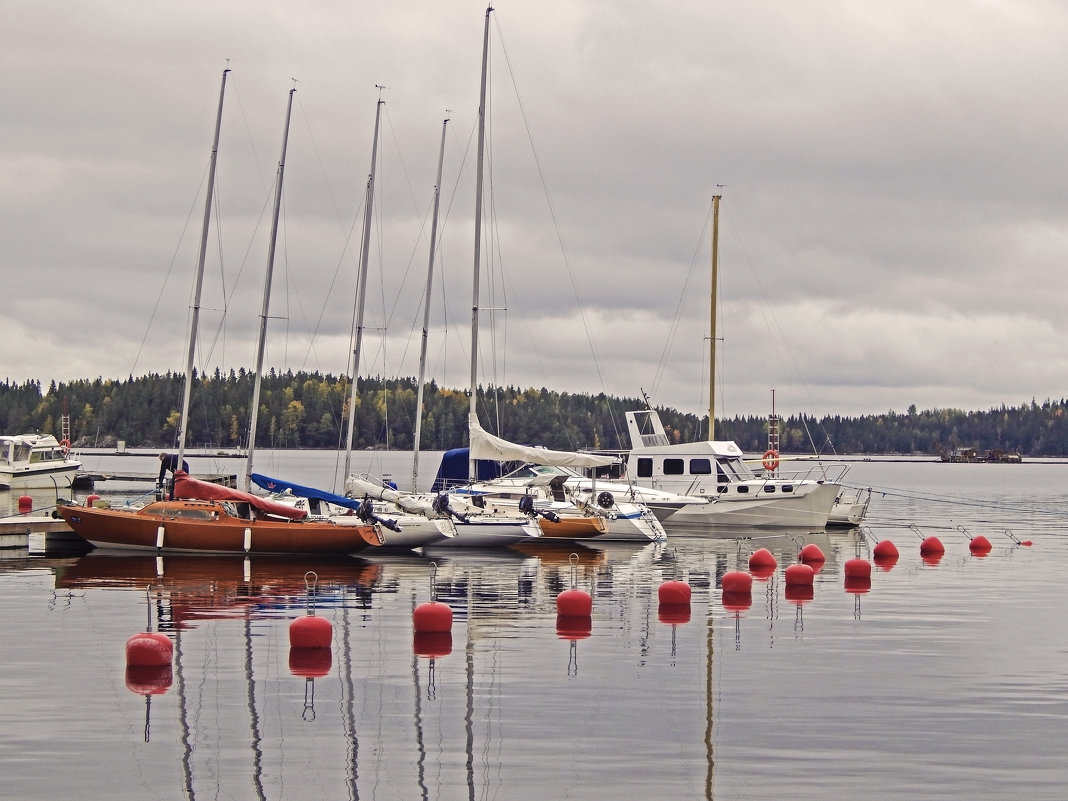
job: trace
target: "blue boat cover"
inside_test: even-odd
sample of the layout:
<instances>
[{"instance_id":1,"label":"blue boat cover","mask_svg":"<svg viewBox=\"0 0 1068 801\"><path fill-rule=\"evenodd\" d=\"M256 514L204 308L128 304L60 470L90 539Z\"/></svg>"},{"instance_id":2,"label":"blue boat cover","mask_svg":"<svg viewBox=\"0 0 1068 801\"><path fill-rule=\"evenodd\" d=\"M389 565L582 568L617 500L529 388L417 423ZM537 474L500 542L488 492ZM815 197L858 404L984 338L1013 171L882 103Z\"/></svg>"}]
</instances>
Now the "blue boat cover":
<instances>
[{"instance_id":1,"label":"blue boat cover","mask_svg":"<svg viewBox=\"0 0 1068 801\"><path fill-rule=\"evenodd\" d=\"M359 510L361 504L359 500L329 492L265 476L261 474L253 473L250 478L256 485L270 492L278 493L288 491L295 495L313 500L324 501L336 505L355 510Z\"/></svg>"},{"instance_id":2,"label":"blue boat cover","mask_svg":"<svg viewBox=\"0 0 1068 801\"><path fill-rule=\"evenodd\" d=\"M468 467L470 449L465 447L446 451L443 455L432 488L432 492L441 492L456 486L467 484L469 480ZM498 478L504 474L503 467L500 463L492 460L476 460L477 480L482 481Z\"/></svg>"}]
</instances>

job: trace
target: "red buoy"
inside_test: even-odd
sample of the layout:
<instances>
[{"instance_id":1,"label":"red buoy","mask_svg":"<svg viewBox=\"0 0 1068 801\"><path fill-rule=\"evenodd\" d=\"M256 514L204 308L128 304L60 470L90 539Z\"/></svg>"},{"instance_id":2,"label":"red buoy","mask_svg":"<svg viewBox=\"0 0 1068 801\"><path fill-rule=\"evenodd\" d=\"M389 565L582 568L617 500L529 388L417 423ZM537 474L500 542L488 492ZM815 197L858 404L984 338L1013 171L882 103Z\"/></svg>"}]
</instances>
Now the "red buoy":
<instances>
[{"instance_id":1,"label":"red buoy","mask_svg":"<svg viewBox=\"0 0 1068 801\"><path fill-rule=\"evenodd\" d=\"M788 586L792 585L813 586L815 571L810 565L803 563L795 563L790 565L785 569L784 574L785 584Z\"/></svg>"},{"instance_id":2,"label":"red buoy","mask_svg":"<svg viewBox=\"0 0 1068 801\"><path fill-rule=\"evenodd\" d=\"M332 664L332 654L329 648L319 647L291 647L289 655L289 668L292 675L308 679L325 677L329 672Z\"/></svg>"},{"instance_id":3,"label":"red buoy","mask_svg":"<svg viewBox=\"0 0 1068 801\"><path fill-rule=\"evenodd\" d=\"M899 556L899 551L891 540L882 540L875 545L872 552L875 559L888 559L892 557L896 560Z\"/></svg>"},{"instance_id":4,"label":"red buoy","mask_svg":"<svg viewBox=\"0 0 1068 801\"><path fill-rule=\"evenodd\" d=\"M332 625L330 621L318 616L309 614L295 619L291 622L289 629L290 648L306 648L329 649L332 641Z\"/></svg>"},{"instance_id":5,"label":"red buoy","mask_svg":"<svg viewBox=\"0 0 1068 801\"><path fill-rule=\"evenodd\" d=\"M945 548L941 541L935 536L926 537L921 543L920 550L921 555L941 555L945 553Z\"/></svg>"},{"instance_id":6,"label":"red buoy","mask_svg":"<svg viewBox=\"0 0 1068 801\"><path fill-rule=\"evenodd\" d=\"M33 500L31 496L27 495L20 495L17 502L18 506L18 512L22 514L30 512L32 510Z\"/></svg>"},{"instance_id":7,"label":"red buoy","mask_svg":"<svg viewBox=\"0 0 1068 801\"><path fill-rule=\"evenodd\" d=\"M799 556L800 560L805 563L822 565L826 561L825 556L819 546L814 543L808 543L802 547Z\"/></svg>"},{"instance_id":8,"label":"red buoy","mask_svg":"<svg viewBox=\"0 0 1068 801\"><path fill-rule=\"evenodd\" d=\"M451 608L446 604L435 600L418 605L413 613L413 627L416 632L451 632L453 615Z\"/></svg>"},{"instance_id":9,"label":"red buoy","mask_svg":"<svg viewBox=\"0 0 1068 801\"><path fill-rule=\"evenodd\" d=\"M661 623L672 624L684 624L689 622L691 618L691 609L689 603L667 603L661 602L658 607L658 619Z\"/></svg>"},{"instance_id":10,"label":"red buoy","mask_svg":"<svg viewBox=\"0 0 1068 801\"><path fill-rule=\"evenodd\" d=\"M141 632L130 637L126 643L126 660L127 666L146 666L155 667L171 665L173 654L173 644L167 636L161 633Z\"/></svg>"},{"instance_id":11,"label":"red buoy","mask_svg":"<svg viewBox=\"0 0 1068 801\"><path fill-rule=\"evenodd\" d=\"M784 588L784 595L786 599L798 605L811 601L814 597L814 586L811 584L804 585L800 584L787 584Z\"/></svg>"},{"instance_id":12,"label":"red buoy","mask_svg":"<svg viewBox=\"0 0 1068 801\"><path fill-rule=\"evenodd\" d=\"M127 665L125 673L125 683L128 690L144 696L164 694L170 687L173 680L173 671L170 663L162 665Z\"/></svg>"},{"instance_id":13,"label":"red buoy","mask_svg":"<svg viewBox=\"0 0 1068 801\"><path fill-rule=\"evenodd\" d=\"M558 596L556 604L558 614L567 616L580 617L590 616L592 612L592 597L585 591L574 589L562 591Z\"/></svg>"},{"instance_id":14,"label":"red buoy","mask_svg":"<svg viewBox=\"0 0 1068 801\"><path fill-rule=\"evenodd\" d=\"M450 631L415 631L413 638L413 653L418 657L435 659L449 655L452 650L452 636Z\"/></svg>"},{"instance_id":15,"label":"red buoy","mask_svg":"<svg viewBox=\"0 0 1068 801\"><path fill-rule=\"evenodd\" d=\"M556 617L556 635L562 639L575 640L584 639L590 636L592 629L592 619L590 615L561 614Z\"/></svg>"},{"instance_id":16,"label":"red buoy","mask_svg":"<svg viewBox=\"0 0 1068 801\"><path fill-rule=\"evenodd\" d=\"M690 585L682 581L673 580L662 583L658 589L658 599L660 604L670 604L689 605L691 598L691 589Z\"/></svg>"},{"instance_id":17,"label":"red buoy","mask_svg":"<svg viewBox=\"0 0 1068 801\"><path fill-rule=\"evenodd\" d=\"M722 578L721 583L721 587L724 594L731 593L751 593L752 585L752 576L746 572L737 570L733 570L725 573Z\"/></svg>"},{"instance_id":18,"label":"red buoy","mask_svg":"<svg viewBox=\"0 0 1068 801\"><path fill-rule=\"evenodd\" d=\"M969 541L969 549L972 554L976 556L985 556L989 554L992 548L992 545L988 538L982 535L978 535Z\"/></svg>"},{"instance_id":19,"label":"red buoy","mask_svg":"<svg viewBox=\"0 0 1068 801\"><path fill-rule=\"evenodd\" d=\"M862 594L871 590L871 580L870 575L866 576L851 576L847 575L844 579L844 588L846 592L857 594Z\"/></svg>"},{"instance_id":20,"label":"red buoy","mask_svg":"<svg viewBox=\"0 0 1068 801\"><path fill-rule=\"evenodd\" d=\"M844 576L848 578L868 578L870 581L871 571L871 564L866 560L859 557L855 557L846 561L843 567Z\"/></svg>"},{"instance_id":21,"label":"red buoy","mask_svg":"<svg viewBox=\"0 0 1068 801\"><path fill-rule=\"evenodd\" d=\"M766 548L761 548L753 552L749 559L749 569L755 575L759 572L770 571L768 575L777 568L777 561L773 554Z\"/></svg>"}]
</instances>

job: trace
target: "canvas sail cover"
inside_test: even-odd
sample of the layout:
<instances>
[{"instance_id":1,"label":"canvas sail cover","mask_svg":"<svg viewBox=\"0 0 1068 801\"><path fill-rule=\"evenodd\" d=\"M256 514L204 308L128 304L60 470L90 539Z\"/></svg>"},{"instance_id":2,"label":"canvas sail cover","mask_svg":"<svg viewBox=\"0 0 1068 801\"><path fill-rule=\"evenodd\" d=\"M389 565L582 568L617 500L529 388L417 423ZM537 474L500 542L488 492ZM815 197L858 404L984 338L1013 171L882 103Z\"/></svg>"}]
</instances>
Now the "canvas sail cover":
<instances>
[{"instance_id":1,"label":"canvas sail cover","mask_svg":"<svg viewBox=\"0 0 1068 801\"><path fill-rule=\"evenodd\" d=\"M381 484L372 482L357 476L349 476L346 480L345 485L346 491L354 494L361 495L393 503L409 514L417 514L429 517L438 517L438 513L434 511L432 501L409 493L404 493Z\"/></svg>"},{"instance_id":2,"label":"canvas sail cover","mask_svg":"<svg viewBox=\"0 0 1068 801\"><path fill-rule=\"evenodd\" d=\"M210 482L193 479L184 471L179 470L174 472L174 497L186 499L231 501L248 503L258 510L268 514L286 517L293 520L300 520L307 516L307 511L271 501L265 498Z\"/></svg>"},{"instance_id":3,"label":"canvas sail cover","mask_svg":"<svg viewBox=\"0 0 1068 801\"><path fill-rule=\"evenodd\" d=\"M469 418L470 434L470 454L472 458L500 461L520 461L543 465L583 468L601 467L613 464L618 461L616 457L574 452L551 450L543 447L518 445L491 434L481 427L476 415L470 414Z\"/></svg>"},{"instance_id":4,"label":"canvas sail cover","mask_svg":"<svg viewBox=\"0 0 1068 801\"><path fill-rule=\"evenodd\" d=\"M253 483L262 488L274 493L283 493L287 491L294 495L314 500L323 501L338 506L358 511L361 503L355 499L327 491L265 476L257 473L252 473L250 477Z\"/></svg>"}]
</instances>

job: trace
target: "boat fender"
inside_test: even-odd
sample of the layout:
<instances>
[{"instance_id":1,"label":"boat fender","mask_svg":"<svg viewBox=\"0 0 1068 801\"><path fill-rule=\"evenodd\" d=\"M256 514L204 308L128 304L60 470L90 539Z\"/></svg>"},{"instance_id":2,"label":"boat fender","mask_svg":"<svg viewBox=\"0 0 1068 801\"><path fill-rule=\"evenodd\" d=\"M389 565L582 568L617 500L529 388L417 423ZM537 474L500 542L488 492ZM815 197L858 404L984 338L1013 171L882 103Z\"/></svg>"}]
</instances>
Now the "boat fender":
<instances>
[{"instance_id":1,"label":"boat fender","mask_svg":"<svg viewBox=\"0 0 1068 801\"><path fill-rule=\"evenodd\" d=\"M604 509L611 508L615 502L612 493L607 491L603 491L598 494L596 500L599 506Z\"/></svg>"}]
</instances>

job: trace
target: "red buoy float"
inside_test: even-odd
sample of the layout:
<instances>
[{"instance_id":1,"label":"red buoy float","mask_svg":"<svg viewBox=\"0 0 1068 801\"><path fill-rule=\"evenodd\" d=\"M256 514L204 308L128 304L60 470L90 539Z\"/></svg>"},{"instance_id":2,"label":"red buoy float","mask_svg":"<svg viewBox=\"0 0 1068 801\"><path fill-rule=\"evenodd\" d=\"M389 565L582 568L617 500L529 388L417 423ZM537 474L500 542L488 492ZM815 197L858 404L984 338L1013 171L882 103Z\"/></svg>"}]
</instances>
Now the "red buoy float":
<instances>
[{"instance_id":1,"label":"red buoy float","mask_svg":"<svg viewBox=\"0 0 1068 801\"><path fill-rule=\"evenodd\" d=\"M870 581L871 571L871 563L864 559L859 557L855 557L846 561L843 567L844 576L848 578L868 578Z\"/></svg>"},{"instance_id":2,"label":"red buoy float","mask_svg":"<svg viewBox=\"0 0 1068 801\"><path fill-rule=\"evenodd\" d=\"M558 616L575 617L589 617L592 613L592 598L590 594L582 590L577 589L577 568L579 559L578 554L572 553L569 557L571 568L571 589L562 591L557 597L556 605Z\"/></svg>"},{"instance_id":3,"label":"red buoy float","mask_svg":"<svg viewBox=\"0 0 1068 801\"><path fill-rule=\"evenodd\" d=\"M685 582L677 580L670 580L661 584L658 589L658 600L660 604L690 605L692 591L690 585Z\"/></svg>"},{"instance_id":4,"label":"red buoy float","mask_svg":"<svg viewBox=\"0 0 1068 801\"><path fill-rule=\"evenodd\" d=\"M988 538L982 535L978 535L969 541L969 549L972 554L976 556L985 556L989 554L992 548L992 545Z\"/></svg>"},{"instance_id":5,"label":"red buoy float","mask_svg":"<svg viewBox=\"0 0 1068 801\"><path fill-rule=\"evenodd\" d=\"M891 540L883 540L876 543L873 549L873 557L876 559L886 559L893 558L896 560L899 556L899 551Z\"/></svg>"},{"instance_id":6,"label":"red buoy float","mask_svg":"<svg viewBox=\"0 0 1068 801\"><path fill-rule=\"evenodd\" d=\"M451 632L453 616L451 608L446 604L435 600L418 605L413 612L413 627L416 632L439 633Z\"/></svg>"},{"instance_id":7,"label":"red buoy float","mask_svg":"<svg viewBox=\"0 0 1068 801\"><path fill-rule=\"evenodd\" d=\"M795 563L788 566L784 572L784 579L787 586L793 585L808 586L813 586L815 571L810 565L803 563Z\"/></svg>"},{"instance_id":8,"label":"red buoy float","mask_svg":"<svg viewBox=\"0 0 1068 801\"><path fill-rule=\"evenodd\" d=\"M921 555L940 556L945 553L945 548L942 542L935 536L926 537L921 543L920 550Z\"/></svg>"},{"instance_id":9,"label":"red buoy float","mask_svg":"<svg viewBox=\"0 0 1068 801\"><path fill-rule=\"evenodd\" d=\"M173 644L167 636L161 633L141 632L130 637L126 642L126 666L158 667L171 665L173 656Z\"/></svg>"},{"instance_id":10,"label":"red buoy float","mask_svg":"<svg viewBox=\"0 0 1068 801\"><path fill-rule=\"evenodd\" d=\"M725 573L722 578L721 583L721 588L724 593L751 593L752 585L752 577L748 572L737 570L733 570Z\"/></svg>"},{"instance_id":11,"label":"red buoy float","mask_svg":"<svg viewBox=\"0 0 1068 801\"><path fill-rule=\"evenodd\" d=\"M23 514L27 513L32 510L33 500L31 496L27 495L21 495L18 499L17 503L18 513Z\"/></svg>"},{"instance_id":12,"label":"red buoy float","mask_svg":"<svg viewBox=\"0 0 1068 801\"><path fill-rule=\"evenodd\" d=\"M826 560L825 555L816 543L808 543L801 548L799 556L801 562L814 565L822 565Z\"/></svg>"},{"instance_id":13,"label":"red buoy float","mask_svg":"<svg viewBox=\"0 0 1068 801\"><path fill-rule=\"evenodd\" d=\"M749 569L755 576L762 577L766 577L772 573L777 567L777 561L773 554L766 548L759 548L749 557Z\"/></svg>"},{"instance_id":14,"label":"red buoy float","mask_svg":"<svg viewBox=\"0 0 1068 801\"><path fill-rule=\"evenodd\" d=\"M561 592L556 599L557 614L572 617L583 617L590 616L592 612L592 598L590 594L584 591L576 589L569 589Z\"/></svg>"},{"instance_id":15,"label":"red buoy float","mask_svg":"<svg viewBox=\"0 0 1068 801\"><path fill-rule=\"evenodd\" d=\"M292 620L289 629L290 648L304 648L329 649L332 641L332 623L325 618L313 614L309 614Z\"/></svg>"}]
</instances>

